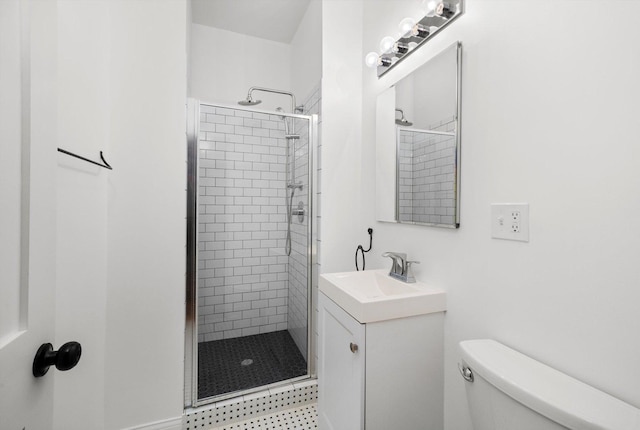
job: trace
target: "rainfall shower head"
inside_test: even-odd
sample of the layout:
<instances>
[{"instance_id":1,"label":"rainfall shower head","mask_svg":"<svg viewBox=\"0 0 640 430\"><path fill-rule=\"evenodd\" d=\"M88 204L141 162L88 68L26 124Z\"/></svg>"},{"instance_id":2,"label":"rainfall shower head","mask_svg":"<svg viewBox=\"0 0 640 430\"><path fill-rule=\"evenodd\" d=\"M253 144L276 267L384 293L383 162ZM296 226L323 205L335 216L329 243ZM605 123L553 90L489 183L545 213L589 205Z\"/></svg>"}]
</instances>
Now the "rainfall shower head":
<instances>
[{"instance_id":1,"label":"rainfall shower head","mask_svg":"<svg viewBox=\"0 0 640 430\"><path fill-rule=\"evenodd\" d=\"M395 120L395 122L397 125L406 126L408 127L413 125L413 123L407 120L405 117L402 109L395 109L396 112L400 112L401 116L402 117L398 119L397 117Z\"/></svg>"},{"instance_id":2,"label":"rainfall shower head","mask_svg":"<svg viewBox=\"0 0 640 430\"><path fill-rule=\"evenodd\" d=\"M238 104L245 106L252 106L261 103L261 100L252 100L252 92L257 91L286 95L291 96L291 113L296 113L295 96L290 92L280 90L261 87L251 87L248 92L246 100L239 101Z\"/></svg>"},{"instance_id":3,"label":"rainfall shower head","mask_svg":"<svg viewBox=\"0 0 640 430\"><path fill-rule=\"evenodd\" d=\"M396 119L395 122L397 125L406 126L408 127L413 125L413 123L409 121L405 118L401 118L403 119Z\"/></svg>"},{"instance_id":4,"label":"rainfall shower head","mask_svg":"<svg viewBox=\"0 0 640 430\"><path fill-rule=\"evenodd\" d=\"M246 99L244 100L239 101L238 104L244 106L251 106L259 104L263 101L259 100L253 100L250 94L248 94Z\"/></svg>"}]
</instances>

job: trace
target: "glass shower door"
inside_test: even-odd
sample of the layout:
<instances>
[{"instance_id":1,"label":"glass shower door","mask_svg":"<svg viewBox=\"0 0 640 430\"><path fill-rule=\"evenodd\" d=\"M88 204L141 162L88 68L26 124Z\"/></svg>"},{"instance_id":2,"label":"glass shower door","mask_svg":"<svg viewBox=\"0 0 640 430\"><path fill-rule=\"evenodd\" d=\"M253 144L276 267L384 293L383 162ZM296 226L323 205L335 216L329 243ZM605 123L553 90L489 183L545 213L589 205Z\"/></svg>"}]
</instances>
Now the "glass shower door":
<instances>
[{"instance_id":1,"label":"glass shower door","mask_svg":"<svg viewBox=\"0 0 640 430\"><path fill-rule=\"evenodd\" d=\"M269 112L192 102L189 119L197 130L189 141L189 228L188 291L187 354L190 399L184 399L192 406L259 390L266 386L309 377L309 324L312 234L311 202L312 190L311 170L316 117Z\"/></svg>"}]
</instances>

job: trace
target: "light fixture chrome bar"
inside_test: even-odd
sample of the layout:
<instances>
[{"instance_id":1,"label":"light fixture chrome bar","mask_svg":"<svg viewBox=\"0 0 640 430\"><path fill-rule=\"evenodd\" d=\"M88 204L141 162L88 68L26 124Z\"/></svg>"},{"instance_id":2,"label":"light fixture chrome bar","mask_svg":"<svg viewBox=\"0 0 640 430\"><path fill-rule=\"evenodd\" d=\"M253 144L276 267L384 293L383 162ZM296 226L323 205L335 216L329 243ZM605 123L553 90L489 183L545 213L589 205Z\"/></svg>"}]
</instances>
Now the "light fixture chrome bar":
<instances>
[{"instance_id":1,"label":"light fixture chrome bar","mask_svg":"<svg viewBox=\"0 0 640 430\"><path fill-rule=\"evenodd\" d=\"M464 0L451 0L446 2L442 1L435 2L433 13L426 15L417 21L410 20L414 25L410 24L402 30L404 33L393 45L393 49L389 52L384 52L380 54L376 62L366 59L367 64L376 68L377 76L380 77L386 73L398 64L405 58L433 37L444 28L449 25L464 13ZM406 20L402 20L401 26ZM373 54L371 52L368 57Z\"/></svg>"}]
</instances>

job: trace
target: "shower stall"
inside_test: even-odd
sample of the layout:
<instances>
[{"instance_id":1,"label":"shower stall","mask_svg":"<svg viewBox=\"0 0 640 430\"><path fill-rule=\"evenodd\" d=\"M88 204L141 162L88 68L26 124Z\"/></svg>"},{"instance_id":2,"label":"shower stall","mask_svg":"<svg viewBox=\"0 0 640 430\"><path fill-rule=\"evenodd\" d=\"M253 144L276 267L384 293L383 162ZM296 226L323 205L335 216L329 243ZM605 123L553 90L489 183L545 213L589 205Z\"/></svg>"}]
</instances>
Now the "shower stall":
<instances>
[{"instance_id":1,"label":"shower stall","mask_svg":"<svg viewBox=\"0 0 640 430\"><path fill-rule=\"evenodd\" d=\"M311 287L316 253L314 208L315 154L317 146L317 116L301 114L292 93L255 87L250 90L248 98L234 106L188 100L187 267L187 297L185 406L193 407L312 377L311 326L312 300ZM253 89L291 96L291 105L271 111L255 109L258 102L250 97Z\"/></svg>"}]
</instances>

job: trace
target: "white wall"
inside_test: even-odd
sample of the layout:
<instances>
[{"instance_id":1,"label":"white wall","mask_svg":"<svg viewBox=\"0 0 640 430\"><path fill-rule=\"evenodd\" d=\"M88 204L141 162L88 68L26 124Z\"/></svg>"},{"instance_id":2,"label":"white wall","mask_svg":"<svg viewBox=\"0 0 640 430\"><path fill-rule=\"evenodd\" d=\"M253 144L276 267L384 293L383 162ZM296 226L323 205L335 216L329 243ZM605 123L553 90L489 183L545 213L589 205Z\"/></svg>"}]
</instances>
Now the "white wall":
<instances>
[{"instance_id":1,"label":"white wall","mask_svg":"<svg viewBox=\"0 0 640 430\"><path fill-rule=\"evenodd\" d=\"M364 195L359 230L374 224L374 250L371 254L371 267L388 267L379 254L387 250L407 251L410 257L423 263L415 267L417 278L448 290L448 311L446 317L445 429L470 429L462 380L455 365L459 359L457 344L462 339L494 338L640 408L640 394L638 390L640 347L633 334L640 325L638 314L640 270L636 260L640 252L640 227L627 218L640 210L640 176L637 172L638 144L637 100L640 96L640 54L633 43L640 35L635 17L640 13L640 2L613 1L607 8L625 12L621 14L603 14L597 3L566 1L487 1L466 3L466 14L379 81L371 70L364 70L362 136L363 176L354 194ZM368 185L374 183L375 96L456 40L463 41L461 228L456 230L378 223L374 219L374 199ZM496 240L490 238L490 204L496 202L529 202L531 206L531 239L528 244ZM363 48L357 61L377 45L418 2L366 1L364 15ZM323 188L323 213L343 192L335 186ZM345 222L334 235L351 234ZM354 122L359 120L359 112L346 112ZM324 241L323 257L330 243Z\"/></svg>"},{"instance_id":2,"label":"white wall","mask_svg":"<svg viewBox=\"0 0 640 430\"><path fill-rule=\"evenodd\" d=\"M366 226L362 226L361 210L362 192L373 194L374 182L361 185L362 125L362 73L363 61L359 54L362 50L361 36L362 32L362 0L344 2L324 1L322 7L322 33L323 37L322 56L322 130L321 169L318 176L321 192L319 228L321 237L318 259L322 272L353 270L354 255L357 245L368 241Z\"/></svg>"},{"instance_id":3,"label":"white wall","mask_svg":"<svg viewBox=\"0 0 640 430\"><path fill-rule=\"evenodd\" d=\"M322 0L311 0L308 7L290 44L291 58L291 88L297 99L297 105L302 104L305 99L310 96L312 92L321 80L322 68Z\"/></svg>"},{"instance_id":4,"label":"white wall","mask_svg":"<svg viewBox=\"0 0 640 430\"><path fill-rule=\"evenodd\" d=\"M190 70L189 95L200 100L234 105L246 97L249 87L258 86L293 92L299 105L310 95L321 79L322 63L322 0L311 0L298 28L290 43L283 43L232 32L199 24L192 23L190 35L191 57L189 61ZM288 111L290 107L288 97L260 92L255 92L253 97L264 101L256 108L266 110L273 110L277 107L282 107Z\"/></svg>"},{"instance_id":5,"label":"white wall","mask_svg":"<svg viewBox=\"0 0 640 430\"><path fill-rule=\"evenodd\" d=\"M107 179L111 172L58 152L57 185L57 287L56 302L57 316L55 348L71 340L80 342L84 351L80 363L73 371L56 374L54 402L54 426L58 429L104 428L104 398L105 378L104 371L107 271ZM68 0L58 2L58 95L57 99L58 147L99 161L99 152L104 150L105 158L110 161L112 153L109 143L109 91L110 87L109 58L105 53L109 48L109 7L107 2L80 2ZM83 404L70 417L68 411L71 404Z\"/></svg>"},{"instance_id":6,"label":"white wall","mask_svg":"<svg viewBox=\"0 0 640 430\"><path fill-rule=\"evenodd\" d=\"M105 376L105 420L107 429L115 429L180 416L182 412L184 343L186 172L185 113L186 91L186 5L184 1L164 1L146 0L133 2L124 1L111 3L110 73L111 79L110 115L111 159L115 170L108 176L108 250Z\"/></svg>"},{"instance_id":7,"label":"white wall","mask_svg":"<svg viewBox=\"0 0 640 430\"><path fill-rule=\"evenodd\" d=\"M190 80L190 97L205 101L236 105L238 101L245 99L250 87L257 86L291 91L291 50L289 45L193 23L191 35ZM264 101L255 108L266 110L273 110L280 106L289 112L290 108L290 97L283 95L277 95L254 91L253 98Z\"/></svg>"},{"instance_id":8,"label":"white wall","mask_svg":"<svg viewBox=\"0 0 640 430\"><path fill-rule=\"evenodd\" d=\"M457 78L455 72L457 65L457 47L454 44L428 62L428 67L424 67L411 76L413 82L410 86L413 92L412 99L412 111L408 121L414 121L414 127L425 129L434 128L444 122L451 121L456 115L457 100L456 96Z\"/></svg>"},{"instance_id":9,"label":"white wall","mask_svg":"<svg viewBox=\"0 0 640 430\"><path fill-rule=\"evenodd\" d=\"M58 155L57 294L56 347L67 340L79 340L83 346L83 357L75 370L55 374L54 429L121 429L164 420L180 423L183 395L186 147L185 138L186 66L186 1L103 1L92 2L60 1L58 13L58 132L51 137L62 147L96 160L101 149L114 170L108 171L62 155Z\"/></svg>"}]
</instances>

